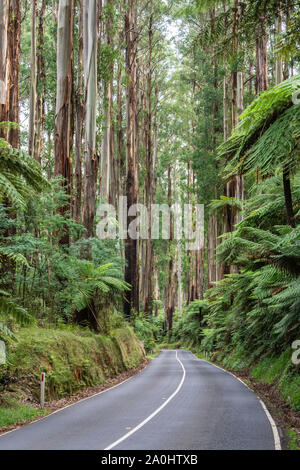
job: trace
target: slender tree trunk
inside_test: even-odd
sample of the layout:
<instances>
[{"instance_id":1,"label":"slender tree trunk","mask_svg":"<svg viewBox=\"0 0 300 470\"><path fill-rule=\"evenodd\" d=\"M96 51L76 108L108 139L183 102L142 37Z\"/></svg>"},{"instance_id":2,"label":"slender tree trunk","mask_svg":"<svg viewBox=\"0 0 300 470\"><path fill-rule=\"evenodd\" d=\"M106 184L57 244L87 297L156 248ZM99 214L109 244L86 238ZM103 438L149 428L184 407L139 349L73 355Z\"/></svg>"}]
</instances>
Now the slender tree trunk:
<instances>
[{"instance_id":1,"label":"slender tree trunk","mask_svg":"<svg viewBox=\"0 0 300 470\"><path fill-rule=\"evenodd\" d=\"M281 57L277 57L275 64L275 80L276 84L278 84L282 82L283 78L283 63ZM279 35L282 33L282 12L280 6L279 8L276 15L275 22L275 26L276 34Z\"/></svg>"},{"instance_id":2,"label":"slender tree trunk","mask_svg":"<svg viewBox=\"0 0 300 470\"><path fill-rule=\"evenodd\" d=\"M208 228L208 287L213 287L215 282L217 281L217 277L216 254L216 242L218 234L217 219L215 215L211 215L209 219Z\"/></svg>"},{"instance_id":3,"label":"slender tree trunk","mask_svg":"<svg viewBox=\"0 0 300 470\"><path fill-rule=\"evenodd\" d=\"M59 4L58 19L57 48L57 87L56 102L55 125L55 176L63 176L63 184L66 194L70 195L71 169L71 155L72 141L70 137L71 133L72 124L71 120L72 116L72 98L73 76L73 0L60 0ZM66 232L60 241L63 244L69 244L69 236ZM61 209L63 215L70 209L70 202Z\"/></svg>"},{"instance_id":4,"label":"slender tree trunk","mask_svg":"<svg viewBox=\"0 0 300 470\"><path fill-rule=\"evenodd\" d=\"M182 257L181 242L182 241L178 240L177 245L178 260L177 261L177 271L178 289L178 315L182 317Z\"/></svg>"},{"instance_id":5,"label":"slender tree trunk","mask_svg":"<svg viewBox=\"0 0 300 470\"><path fill-rule=\"evenodd\" d=\"M6 116L8 104L8 71L9 67L8 56L8 31L9 9L9 0L0 0L0 65L0 97L1 113L0 118L1 122L6 121Z\"/></svg>"},{"instance_id":6,"label":"slender tree trunk","mask_svg":"<svg viewBox=\"0 0 300 470\"><path fill-rule=\"evenodd\" d=\"M292 195L290 181L289 171L287 167L283 167L283 183L285 202L287 219L287 223L292 227L295 228L295 221L293 208Z\"/></svg>"},{"instance_id":7,"label":"slender tree trunk","mask_svg":"<svg viewBox=\"0 0 300 470\"><path fill-rule=\"evenodd\" d=\"M36 29L37 7L37 0L33 0L32 5L31 37L31 57L30 61L31 67L30 90L30 105L29 128L29 140L28 153L36 159L35 150L36 128L36 115L37 93L37 50Z\"/></svg>"},{"instance_id":8,"label":"slender tree trunk","mask_svg":"<svg viewBox=\"0 0 300 470\"><path fill-rule=\"evenodd\" d=\"M109 203L113 203L115 187L113 188L114 179L113 144L114 135L113 134L113 80L114 64L112 59L108 69L108 75L104 80L103 86L104 90L104 103L103 107L104 119L104 127L102 145L101 171L100 180L100 199ZM113 49L113 14L114 0L105 0L104 8L106 13L105 36L105 42L110 51Z\"/></svg>"},{"instance_id":9,"label":"slender tree trunk","mask_svg":"<svg viewBox=\"0 0 300 470\"><path fill-rule=\"evenodd\" d=\"M81 222L81 213L82 191L82 143L83 133L84 111L84 95L83 72L83 0L78 0L78 42L77 65L77 78L75 98L75 194L73 214L75 220L79 225Z\"/></svg>"},{"instance_id":10,"label":"slender tree trunk","mask_svg":"<svg viewBox=\"0 0 300 470\"><path fill-rule=\"evenodd\" d=\"M172 251L173 233L173 215L171 211L170 218L170 228L169 251L169 271L168 269L169 274L168 291L167 304L166 315L167 329L169 332L172 330L173 322L173 316L175 307L174 304L175 297L174 280L174 264ZM168 166L168 201L169 207L171 207L172 191L171 166L170 163Z\"/></svg>"},{"instance_id":11,"label":"slender tree trunk","mask_svg":"<svg viewBox=\"0 0 300 470\"><path fill-rule=\"evenodd\" d=\"M193 278L192 263L192 254L190 250L187 251L187 256L188 264L189 268L187 274L187 304L189 304L192 300L192 294L191 296ZM191 164L190 160L188 160L187 165L187 204L189 205L191 201L190 187L191 183ZM193 127L193 133L194 131L194 125Z\"/></svg>"},{"instance_id":12,"label":"slender tree trunk","mask_svg":"<svg viewBox=\"0 0 300 470\"><path fill-rule=\"evenodd\" d=\"M9 98L9 82L10 58L8 52L8 36L9 14L9 0L0 0L0 122L8 122ZM8 139L8 133L6 127L0 126L0 137Z\"/></svg>"},{"instance_id":13,"label":"slender tree trunk","mask_svg":"<svg viewBox=\"0 0 300 470\"><path fill-rule=\"evenodd\" d=\"M19 74L20 52L21 21L21 4L20 0L10 0L9 21L8 41L9 59L9 81L10 85L9 94L9 107L8 120L11 122L19 123ZM9 143L15 148L19 148L19 133L18 128L9 130L8 139Z\"/></svg>"},{"instance_id":14,"label":"slender tree trunk","mask_svg":"<svg viewBox=\"0 0 300 470\"><path fill-rule=\"evenodd\" d=\"M97 0L84 0L84 76L86 103L85 136L85 161L84 184L83 219L83 224L87 230L86 237L92 237L94 232L94 222L96 203L97 171L98 173L98 157L96 151L96 124L97 102L97 46L98 42L97 13Z\"/></svg>"},{"instance_id":15,"label":"slender tree trunk","mask_svg":"<svg viewBox=\"0 0 300 470\"><path fill-rule=\"evenodd\" d=\"M20 47L20 2L16 0L6 1L0 1L0 123L9 121L15 123L19 123L19 85L18 81L19 73ZM2 267L0 275L4 280L3 286L13 290L15 285L15 264L7 255L2 255L1 260ZM19 147L18 129L8 129L7 126L0 126L0 137L5 139L15 148ZM8 200L4 198L3 203L6 209L8 216L12 219L16 218L16 214ZM10 237L16 233L16 229L13 225L4 231L4 236ZM5 281L9 272L11 281Z\"/></svg>"},{"instance_id":16,"label":"slender tree trunk","mask_svg":"<svg viewBox=\"0 0 300 470\"><path fill-rule=\"evenodd\" d=\"M154 263L154 300L156 301L155 308L155 315L157 318L158 314L158 302L160 299L159 281L158 262L157 258L156 256Z\"/></svg>"},{"instance_id":17,"label":"slender tree trunk","mask_svg":"<svg viewBox=\"0 0 300 470\"><path fill-rule=\"evenodd\" d=\"M265 28L265 18L266 17L262 16L259 23L257 28L256 51L256 94L267 89L269 85L268 74L267 46L267 38Z\"/></svg>"},{"instance_id":18,"label":"slender tree trunk","mask_svg":"<svg viewBox=\"0 0 300 470\"><path fill-rule=\"evenodd\" d=\"M238 106L237 101L238 76L237 67L236 65L232 73L232 91L231 114L231 122L232 130L236 129L237 123L237 117L238 115L237 110ZM232 32L233 36L233 55L235 59L238 51L238 0L234 0L233 23L233 30Z\"/></svg>"},{"instance_id":19,"label":"slender tree trunk","mask_svg":"<svg viewBox=\"0 0 300 470\"><path fill-rule=\"evenodd\" d=\"M127 140L126 153L127 169L126 184L127 206L128 210L133 205L137 204L138 200L138 163L137 158L138 154L137 143L137 81L137 13L135 0L128 0L125 16L126 52L126 71L128 76L127 95ZM131 289L127 293L124 305L124 312L126 317L129 318L132 309L139 312L139 282L138 259L138 245L137 240L128 237L125 244L125 257L126 261L125 276L125 281L131 285ZM128 227L135 217L127 216Z\"/></svg>"},{"instance_id":20,"label":"slender tree trunk","mask_svg":"<svg viewBox=\"0 0 300 470\"><path fill-rule=\"evenodd\" d=\"M223 111L224 115L223 120L223 129L224 141L228 140L229 135L229 131L228 112L228 100L229 92L228 81L226 76L224 76L223 83Z\"/></svg>"},{"instance_id":21,"label":"slender tree trunk","mask_svg":"<svg viewBox=\"0 0 300 470\"><path fill-rule=\"evenodd\" d=\"M46 0L42 0L42 3L39 12L38 40L37 43L37 76L36 83L37 87L36 106L36 124L35 147L34 154L36 159L41 163L41 156L43 137L43 133L45 113L45 104L44 100L46 75L44 55L45 54L44 47L44 19L46 8Z\"/></svg>"},{"instance_id":22,"label":"slender tree trunk","mask_svg":"<svg viewBox=\"0 0 300 470\"><path fill-rule=\"evenodd\" d=\"M117 142L118 164L118 178L119 188L118 190L120 195L124 195L125 188L124 186L124 182L126 175L126 168L125 170L126 162L126 151L124 143L123 117L123 105L122 82L122 67L120 61L118 65L117 88L117 107L118 111L117 118ZM121 44L121 38L120 41Z\"/></svg>"},{"instance_id":23,"label":"slender tree trunk","mask_svg":"<svg viewBox=\"0 0 300 470\"><path fill-rule=\"evenodd\" d=\"M146 137L147 135L146 156L146 205L149 215L151 212L151 206L153 199L152 193L153 185L152 178L153 180L153 157L152 134L152 57L153 35L153 19L152 0L150 0L150 14L148 32L148 63L147 86L147 130ZM151 235L151 224L149 224L148 231L148 238L146 241L146 264L145 262L146 274L145 304L144 308L146 314L152 315L153 275L153 249Z\"/></svg>"},{"instance_id":24,"label":"slender tree trunk","mask_svg":"<svg viewBox=\"0 0 300 470\"><path fill-rule=\"evenodd\" d=\"M290 179L290 172L288 167L284 166L282 171L283 173L283 185L285 202L287 222L291 227L295 228L295 220L293 206L291 186ZM281 58L277 58L275 65L275 81L276 85L282 82L283 78L283 66ZM276 30L276 34L280 34L282 31L282 12L279 6L276 16L275 23Z\"/></svg>"},{"instance_id":25,"label":"slender tree trunk","mask_svg":"<svg viewBox=\"0 0 300 470\"><path fill-rule=\"evenodd\" d=\"M142 79L140 95L142 124L141 131L142 159L146 169L146 177L144 181L143 188L142 203L145 204L145 193L147 193L147 140L148 142L147 133L148 129L147 124L147 113L146 90L146 66L145 61L142 65L140 73L141 73ZM143 304L143 311L145 311L145 306L148 289L148 278L147 265L148 261L146 255L147 257L147 240L140 240L140 248L139 252L140 264L140 297Z\"/></svg>"}]
</instances>

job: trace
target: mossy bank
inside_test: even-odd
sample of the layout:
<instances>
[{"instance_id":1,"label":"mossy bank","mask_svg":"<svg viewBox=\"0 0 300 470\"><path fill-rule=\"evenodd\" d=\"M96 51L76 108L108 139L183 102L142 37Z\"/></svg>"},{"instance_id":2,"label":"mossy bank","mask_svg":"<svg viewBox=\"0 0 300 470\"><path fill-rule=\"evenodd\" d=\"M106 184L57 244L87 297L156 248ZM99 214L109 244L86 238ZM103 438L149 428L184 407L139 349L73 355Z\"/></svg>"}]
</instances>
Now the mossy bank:
<instances>
[{"instance_id":1,"label":"mossy bank","mask_svg":"<svg viewBox=\"0 0 300 470\"><path fill-rule=\"evenodd\" d=\"M25 414L25 408L38 403L40 390L40 372L46 372L46 384L45 397L46 401L55 400L68 396L88 387L103 384L106 380L126 371L136 367L145 359L145 353L142 344L136 337L132 329L127 325L110 332L108 336L94 333L86 329L75 328L53 329L33 327L23 328L18 332L18 342L9 344L6 365L0 366L0 428L25 421L28 414L30 419L41 414L41 410L31 411L27 408ZM11 412L7 411L11 407Z\"/></svg>"}]
</instances>

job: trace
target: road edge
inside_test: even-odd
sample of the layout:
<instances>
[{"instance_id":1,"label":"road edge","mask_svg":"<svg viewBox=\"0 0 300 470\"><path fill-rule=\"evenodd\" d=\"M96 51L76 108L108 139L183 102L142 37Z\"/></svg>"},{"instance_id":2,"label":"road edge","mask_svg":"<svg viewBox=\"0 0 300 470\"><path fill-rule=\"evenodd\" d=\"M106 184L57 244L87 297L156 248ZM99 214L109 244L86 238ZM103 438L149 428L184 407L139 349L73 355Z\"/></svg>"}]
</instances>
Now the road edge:
<instances>
[{"instance_id":1,"label":"road edge","mask_svg":"<svg viewBox=\"0 0 300 470\"><path fill-rule=\"evenodd\" d=\"M256 394L255 390L254 390L247 385L243 380L231 372L217 365L212 362L205 359L199 358L191 351L190 351L197 360L206 362L207 363L219 369L232 376L239 381L249 390L254 393L259 402L263 409L267 417L271 427L273 435L275 450L282 450L282 448L280 436L278 428L275 421L272 416L267 407L261 398Z\"/></svg>"},{"instance_id":2,"label":"road edge","mask_svg":"<svg viewBox=\"0 0 300 470\"><path fill-rule=\"evenodd\" d=\"M152 359L146 359L144 362L144 366L140 369L132 369L133 374L129 377L114 385L110 386L109 385L104 389L89 396L76 400L73 402L54 410L49 412L46 416L38 417L30 421L16 425L14 428L7 431L0 432L0 438L17 430L26 426L34 424L51 416L72 406L80 403L87 400L104 393L117 387L123 384L138 375L146 369L152 361ZM118 379L118 376L114 377Z\"/></svg>"}]
</instances>

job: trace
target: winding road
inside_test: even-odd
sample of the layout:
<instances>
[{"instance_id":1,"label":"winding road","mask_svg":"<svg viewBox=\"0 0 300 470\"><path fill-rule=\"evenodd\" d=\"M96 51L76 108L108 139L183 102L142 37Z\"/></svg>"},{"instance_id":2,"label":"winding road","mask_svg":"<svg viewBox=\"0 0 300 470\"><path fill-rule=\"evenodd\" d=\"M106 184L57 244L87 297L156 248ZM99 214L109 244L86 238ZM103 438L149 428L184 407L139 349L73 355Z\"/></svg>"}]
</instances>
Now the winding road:
<instances>
[{"instance_id":1,"label":"winding road","mask_svg":"<svg viewBox=\"0 0 300 470\"><path fill-rule=\"evenodd\" d=\"M190 351L164 351L147 366L142 372L130 379L106 391L58 411L40 420L0 436L0 450L184 450L259 450L280 449L280 443L276 426L263 404L252 391L234 376L207 362L196 358Z\"/></svg>"}]
</instances>

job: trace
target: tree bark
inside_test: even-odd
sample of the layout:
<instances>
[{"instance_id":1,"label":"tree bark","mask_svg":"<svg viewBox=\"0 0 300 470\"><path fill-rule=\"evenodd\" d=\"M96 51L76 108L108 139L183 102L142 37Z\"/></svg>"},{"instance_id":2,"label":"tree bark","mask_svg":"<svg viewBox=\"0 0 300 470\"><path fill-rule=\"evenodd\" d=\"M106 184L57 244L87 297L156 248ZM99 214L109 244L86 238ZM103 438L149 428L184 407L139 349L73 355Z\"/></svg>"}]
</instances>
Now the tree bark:
<instances>
[{"instance_id":1,"label":"tree bark","mask_svg":"<svg viewBox=\"0 0 300 470\"><path fill-rule=\"evenodd\" d=\"M29 128L29 138L28 153L36 159L35 152L36 126L36 115L37 93L37 65L36 28L37 6L37 0L33 0L32 5L31 37L31 52L30 67L31 71L30 76L30 105Z\"/></svg>"},{"instance_id":2,"label":"tree bark","mask_svg":"<svg viewBox=\"0 0 300 470\"><path fill-rule=\"evenodd\" d=\"M168 292L166 314L166 326L168 331L171 332L173 325L173 318L175 307L174 302L175 298L175 294L174 281L176 269L173 258L172 248L173 236L173 215L171 211L170 218L170 228L169 251L169 266L168 273L169 271ZM171 165L169 163L168 168L168 201L169 207L171 207L172 189L171 169Z\"/></svg>"},{"instance_id":3,"label":"tree bark","mask_svg":"<svg viewBox=\"0 0 300 470\"><path fill-rule=\"evenodd\" d=\"M79 224L81 223L81 213L82 191L82 143L83 133L84 111L84 95L83 72L83 0L78 0L78 42L77 65L77 78L75 98L75 196L74 201L73 216L76 222Z\"/></svg>"},{"instance_id":4,"label":"tree bark","mask_svg":"<svg viewBox=\"0 0 300 470\"><path fill-rule=\"evenodd\" d=\"M10 64L9 71L9 81L10 85L9 94L9 108L8 119L10 122L19 123L19 74L20 52L21 21L21 4L20 0L10 0L9 21L8 41L9 63ZM17 148L19 147L19 132L18 128L9 129L8 140L12 147Z\"/></svg>"},{"instance_id":5,"label":"tree bark","mask_svg":"<svg viewBox=\"0 0 300 470\"><path fill-rule=\"evenodd\" d=\"M293 206L291 187L290 180L290 172L287 166L283 166L283 185L285 202L287 222L293 229L296 226L295 221ZM283 78L283 68L282 59L278 58L275 64L275 81L276 85L282 82ZM275 21L276 33L279 34L282 32L282 13L280 8L279 8L276 15Z\"/></svg>"},{"instance_id":6,"label":"tree bark","mask_svg":"<svg viewBox=\"0 0 300 470\"><path fill-rule=\"evenodd\" d=\"M125 14L126 55L126 72L128 76L127 95L127 139L126 152L127 170L126 183L127 209L138 202L138 160L137 137L137 71L138 67L137 62L137 13L135 0L128 0L127 7ZM138 245L137 240L128 237L125 244L125 257L126 261L125 274L125 281L131 285L131 289L127 292L124 304L124 312L126 317L130 319L130 314L133 308L137 313L139 310L139 282L138 259ZM127 227L133 221L135 217L127 216Z\"/></svg>"},{"instance_id":7,"label":"tree bark","mask_svg":"<svg viewBox=\"0 0 300 470\"><path fill-rule=\"evenodd\" d=\"M265 18L266 17L262 16L259 23L257 28L256 51L256 94L258 94L262 91L266 90L269 86L268 73L267 47L267 39L265 27Z\"/></svg>"},{"instance_id":8,"label":"tree bark","mask_svg":"<svg viewBox=\"0 0 300 470\"><path fill-rule=\"evenodd\" d=\"M9 0L0 0L0 122L4 122L8 121L9 95L9 66L8 43L8 33L9 11ZM4 127L1 126L0 131L0 136L3 138L7 138L7 132Z\"/></svg>"},{"instance_id":9,"label":"tree bark","mask_svg":"<svg viewBox=\"0 0 300 470\"><path fill-rule=\"evenodd\" d=\"M97 103L97 47L98 41L97 18L97 0L84 0L84 72L86 105L85 134L85 163L84 186L83 217L83 224L87 230L86 237L92 237L94 233L94 222L96 202L97 173L98 171L98 158L96 150L96 125Z\"/></svg>"},{"instance_id":10,"label":"tree bark","mask_svg":"<svg viewBox=\"0 0 300 470\"><path fill-rule=\"evenodd\" d=\"M153 199L152 191L153 189L153 157L152 134L152 57L153 35L153 9L152 0L150 0L150 12L148 32L148 57L147 90L147 130L146 134L147 138L146 149L146 205L149 215L151 212L151 206ZM146 273L145 280L146 284L145 289L145 293L144 310L146 314L151 315L152 313L153 279L153 248L151 236L151 224L149 224L148 231L148 238L146 241L146 252L145 263Z\"/></svg>"},{"instance_id":11,"label":"tree bark","mask_svg":"<svg viewBox=\"0 0 300 470\"><path fill-rule=\"evenodd\" d=\"M71 132L72 124L71 120L72 116L72 98L73 76L73 0L60 0L59 4L58 19L57 46L57 87L56 102L55 125L55 176L62 176L64 189L67 195L70 195L71 187L70 188L71 176L71 151L72 145ZM61 244L69 244L69 236L66 231L60 241ZM71 208L69 202L60 210L63 215Z\"/></svg>"},{"instance_id":12,"label":"tree bark","mask_svg":"<svg viewBox=\"0 0 300 470\"><path fill-rule=\"evenodd\" d=\"M283 170L283 183L285 202L286 210L287 222L291 227L295 228L295 221L293 207L291 188L290 181L289 172L288 168L284 167Z\"/></svg>"},{"instance_id":13,"label":"tree bark","mask_svg":"<svg viewBox=\"0 0 300 470\"><path fill-rule=\"evenodd\" d=\"M37 74L36 85L37 89L36 104L36 127L35 144L34 155L37 160L41 163L41 155L43 140L43 134L45 111L45 105L44 100L46 75L44 55L45 54L44 47L44 19L46 8L46 0L42 0L42 3L39 12L38 40L37 43Z\"/></svg>"}]
</instances>

